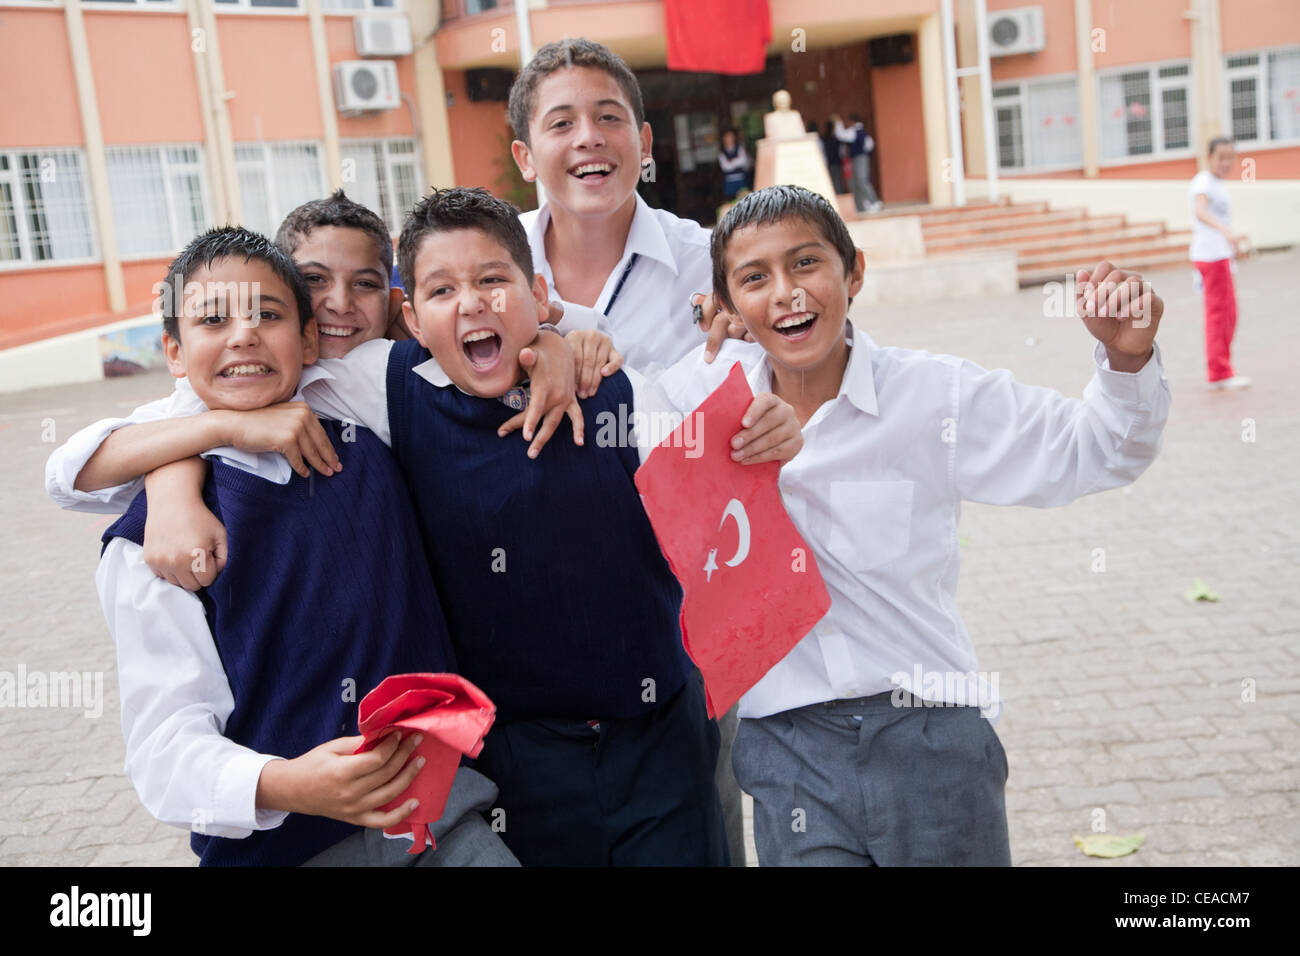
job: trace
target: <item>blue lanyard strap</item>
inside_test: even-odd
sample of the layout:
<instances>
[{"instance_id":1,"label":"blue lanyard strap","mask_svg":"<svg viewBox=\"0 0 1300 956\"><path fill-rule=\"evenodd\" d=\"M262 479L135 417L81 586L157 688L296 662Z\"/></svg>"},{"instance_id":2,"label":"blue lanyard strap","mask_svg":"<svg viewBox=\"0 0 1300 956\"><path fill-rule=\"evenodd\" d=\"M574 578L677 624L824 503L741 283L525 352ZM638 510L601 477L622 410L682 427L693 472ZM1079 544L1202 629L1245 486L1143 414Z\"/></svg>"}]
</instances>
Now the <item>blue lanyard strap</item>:
<instances>
[{"instance_id":1,"label":"blue lanyard strap","mask_svg":"<svg viewBox=\"0 0 1300 956\"><path fill-rule=\"evenodd\" d=\"M620 294L625 283L634 265L639 257L639 254L633 253L629 259L614 290L609 301L604 310L604 315L607 317L612 313L613 307Z\"/></svg>"}]
</instances>

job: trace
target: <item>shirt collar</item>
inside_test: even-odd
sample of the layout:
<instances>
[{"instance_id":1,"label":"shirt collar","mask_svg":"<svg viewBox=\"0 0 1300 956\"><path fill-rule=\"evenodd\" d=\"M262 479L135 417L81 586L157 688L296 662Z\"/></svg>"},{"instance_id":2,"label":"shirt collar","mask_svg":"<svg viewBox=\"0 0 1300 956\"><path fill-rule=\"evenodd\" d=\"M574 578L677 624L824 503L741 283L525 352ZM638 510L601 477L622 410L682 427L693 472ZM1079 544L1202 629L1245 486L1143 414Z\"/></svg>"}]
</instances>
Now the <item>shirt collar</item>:
<instances>
[{"instance_id":1,"label":"shirt collar","mask_svg":"<svg viewBox=\"0 0 1300 956\"><path fill-rule=\"evenodd\" d=\"M846 396L858 409L873 416L878 416L879 412L873 372L872 351L874 344L866 334L855 330L853 325L849 321L846 336L849 347L849 356L841 387L841 394Z\"/></svg>"},{"instance_id":2,"label":"shirt collar","mask_svg":"<svg viewBox=\"0 0 1300 956\"><path fill-rule=\"evenodd\" d=\"M851 322L846 322L846 342L849 346L848 360L837 398L845 397L862 412L875 416L879 415L872 363L872 349L874 344L866 334L854 328ZM755 392L771 390L771 371L769 358L765 355L749 378L751 387Z\"/></svg>"},{"instance_id":3,"label":"shirt collar","mask_svg":"<svg viewBox=\"0 0 1300 956\"><path fill-rule=\"evenodd\" d=\"M463 394L470 394L456 386L434 358L429 359L413 367L412 371L425 381L437 387L455 387ZM496 399L514 411L522 411L527 405L529 398L529 385L526 381L523 385L516 386Z\"/></svg>"},{"instance_id":4,"label":"shirt collar","mask_svg":"<svg viewBox=\"0 0 1300 956\"><path fill-rule=\"evenodd\" d=\"M622 269L632 254L650 258L662 263L676 276L678 268L662 226L652 210L640 195L636 193L634 215L620 262L616 268L616 272ZM544 260L544 237L551 218L548 202L542 206L527 232L530 244L536 257ZM550 272L548 262L546 271Z\"/></svg>"}]
</instances>

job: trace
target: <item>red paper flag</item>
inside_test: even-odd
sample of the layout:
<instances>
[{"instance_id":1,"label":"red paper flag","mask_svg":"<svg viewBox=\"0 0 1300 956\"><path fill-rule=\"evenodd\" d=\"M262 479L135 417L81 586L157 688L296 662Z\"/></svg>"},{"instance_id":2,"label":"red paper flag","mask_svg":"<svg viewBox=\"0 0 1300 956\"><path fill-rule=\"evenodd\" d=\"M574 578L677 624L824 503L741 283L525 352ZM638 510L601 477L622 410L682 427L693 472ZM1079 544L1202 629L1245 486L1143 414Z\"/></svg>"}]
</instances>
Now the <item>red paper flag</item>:
<instances>
[{"instance_id":1,"label":"red paper flag","mask_svg":"<svg viewBox=\"0 0 1300 956\"><path fill-rule=\"evenodd\" d=\"M483 741L495 718L495 705L478 687L457 674L414 673L389 676L363 698L359 710L359 731L366 737L356 753L371 750L396 729L407 735L418 732L425 737L410 758L425 757L426 763L410 786L400 795L380 809L388 812L415 796L420 804L403 822L384 831L390 834L413 833L414 841L410 854L423 852L427 836L431 849L435 844L429 826L442 817L462 753L474 758L481 752Z\"/></svg>"},{"instance_id":2,"label":"red paper flag","mask_svg":"<svg viewBox=\"0 0 1300 956\"><path fill-rule=\"evenodd\" d=\"M707 72L738 75L762 73L766 67L766 48L772 39L771 18L767 0L664 0L667 65L669 70Z\"/></svg>"},{"instance_id":3,"label":"red paper flag","mask_svg":"<svg viewBox=\"0 0 1300 956\"><path fill-rule=\"evenodd\" d=\"M778 489L779 462L743 466L730 459L731 441L753 397L740 364L734 364L723 384L694 411L695 442L685 442L682 426L657 447L635 475L644 506L671 567L685 591L680 621L685 649L704 675L709 716L725 713L803 638L830 608L830 599L813 555L784 510Z\"/></svg>"}]
</instances>

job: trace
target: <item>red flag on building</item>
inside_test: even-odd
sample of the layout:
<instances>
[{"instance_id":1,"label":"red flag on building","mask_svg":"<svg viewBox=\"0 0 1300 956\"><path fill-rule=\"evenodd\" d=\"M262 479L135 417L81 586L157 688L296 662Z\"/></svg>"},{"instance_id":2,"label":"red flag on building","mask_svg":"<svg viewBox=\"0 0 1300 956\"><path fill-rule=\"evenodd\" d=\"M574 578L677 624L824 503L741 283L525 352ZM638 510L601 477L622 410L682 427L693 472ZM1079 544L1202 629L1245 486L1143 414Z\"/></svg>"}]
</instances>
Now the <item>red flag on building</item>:
<instances>
[{"instance_id":1,"label":"red flag on building","mask_svg":"<svg viewBox=\"0 0 1300 956\"><path fill-rule=\"evenodd\" d=\"M704 676L710 717L726 712L802 639L830 608L830 599L814 557L784 510L778 486L780 464L741 465L730 459L730 441L753 397L740 364L734 364L727 378L668 439L658 446L635 475L644 505L667 559L684 590L681 626L685 648ZM687 427L695 439L684 440Z\"/></svg>"},{"instance_id":2,"label":"red flag on building","mask_svg":"<svg viewBox=\"0 0 1300 956\"><path fill-rule=\"evenodd\" d=\"M761 73L765 70L766 48L772 39L771 19L767 0L664 0L667 64L670 70L708 72L736 75Z\"/></svg>"}]
</instances>

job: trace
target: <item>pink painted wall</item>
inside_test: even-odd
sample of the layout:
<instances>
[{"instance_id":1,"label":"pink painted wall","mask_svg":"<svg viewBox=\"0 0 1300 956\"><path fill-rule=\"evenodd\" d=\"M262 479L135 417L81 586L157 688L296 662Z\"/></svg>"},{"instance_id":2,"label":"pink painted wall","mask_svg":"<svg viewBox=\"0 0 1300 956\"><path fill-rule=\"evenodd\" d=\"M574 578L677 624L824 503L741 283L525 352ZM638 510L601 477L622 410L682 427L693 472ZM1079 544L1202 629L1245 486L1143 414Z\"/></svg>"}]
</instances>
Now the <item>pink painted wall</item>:
<instances>
[{"instance_id":1,"label":"pink painted wall","mask_svg":"<svg viewBox=\"0 0 1300 956\"><path fill-rule=\"evenodd\" d=\"M188 22L184 13L138 12L128 16L114 11L85 10L84 19L104 143L110 145L200 142L205 138Z\"/></svg>"},{"instance_id":2,"label":"pink painted wall","mask_svg":"<svg viewBox=\"0 0 1300 956\"><path fill-rule=\"evenodd\" d=\"M497 195L503 195L502 186L497 181L503 172L505 162L513 163L498 137L513 136L506 118L504 102L470 102L466 93L466 79L464 71L443 71L445 89L453 104L446 109L451 145L453 169L456 185L485 188Z\"/></svg>"},{"instance_id":3,"label":"pink painted wall","mask_svg":"<svg viewBox=\"0 0 1300 956\"><path fill-rule=\"evenodd\" d=\"M1292 0L1220 0L1220 39L1224 52L1244 51L1300 43L1300 4Z\"/></svg>"},{"instance_id":4,"label":"pink painted wall","mask_svg":"<svg viewBox=\"0 0 1300 956\"><path fill-rule=\"evenodd\" d=\"M21 107L13 102L0 111L0 146L80 146L84 140L63 10L0 8L0 91L21 91Z\"/></svg>"}]
</instances>

